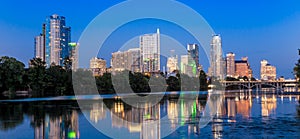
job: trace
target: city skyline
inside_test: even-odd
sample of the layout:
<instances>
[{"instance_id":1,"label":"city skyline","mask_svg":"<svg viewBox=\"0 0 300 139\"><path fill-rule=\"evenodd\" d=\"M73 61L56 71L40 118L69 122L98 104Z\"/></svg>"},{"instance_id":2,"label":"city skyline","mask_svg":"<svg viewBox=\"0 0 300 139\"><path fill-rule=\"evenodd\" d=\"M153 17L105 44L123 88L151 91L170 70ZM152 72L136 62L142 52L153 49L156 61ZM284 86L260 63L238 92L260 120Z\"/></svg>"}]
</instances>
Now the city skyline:
<instances>
[{"instance_id":1,"label":"city skyline","mask_svg":"<svg viewBox=\"0 0 300 139\"><path fill-rule=\"evenodd\" d=\"M254 77L259 78L260 64L261 60L266 59L277 67L278 76L282 75L288 78L294 78L292 73L294 65L298 58L297 51L298 47L297 43L300 32L296 28L300 20L299 9L299 2L295 1L283 2L274 1L270 2L252 1L245 4L242 2L224 2L220 1L216 8L226 12L220 12L213 10L216 5L209 1L200 1L192 0L190 1L178 1L189 6L202 15L218 34L222 35L224 53L233 51L236 52L236 57L248 56L254 73ZM75 3L61 2L62 6L55 6L53 2L46 2L47 8L41 9L38 13L33 10L26 10L32 7L43 7L44 2L37 2L32 5L22 1L17 4L15 0L1 3L0 26L3 33L0 34L3 39L2 46L0 52L1 56L7 55L15 57L27 65L29 59L33 58L33 36L39 35L41 28L41 22L44 21L45 17L54 13L68 17L68 25L72 27L72 41L76 42L87 24L98 14L109 7L123 1L115 0L110 1L97 1L93 4L89 4L82 2ZM146 26L144 31L137 29L137 34L141 34L149 32L158 26L152 27ZM13 6L23 11L26 16L21 15L9 9ZM183 36L180 42L184 44L195 42L193 40ZM78 14L88 8L92 9L88 14L84 15ZM165 34L170 34L172 29L164 29ZM75 10L71 7L82 6L82 8ZM13 41L17 36L20 41ZM254 8L257 9L255 13L252 9ZM173 38L180 38L180 35L175 37ZM282 10L278 10L279 6Z\"/></svg>"}]
</instances>

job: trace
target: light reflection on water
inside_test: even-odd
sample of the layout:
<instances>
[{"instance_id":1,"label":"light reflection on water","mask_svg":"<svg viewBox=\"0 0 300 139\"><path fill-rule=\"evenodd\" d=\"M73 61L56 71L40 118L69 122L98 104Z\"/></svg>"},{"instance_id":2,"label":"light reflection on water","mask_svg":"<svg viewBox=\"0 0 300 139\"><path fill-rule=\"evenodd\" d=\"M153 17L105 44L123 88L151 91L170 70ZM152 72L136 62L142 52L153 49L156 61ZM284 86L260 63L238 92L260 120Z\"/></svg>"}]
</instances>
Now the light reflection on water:
<instances>
[{"instance_id":1,"label":"light reflection on water","mask_svg":"<svg viewBox=\"0 0 300 139\"><path fill-rule=\"evenodd\" d=\"M178 99L178 95L169 93L168 97L152 107L143 109L132 107L126 104L119 99L91 100L83 100L85 105L82 111L79 110L76 102L67 100L23 102L4 102L0 103L0 137L6 139L16 138L35 139L47 138L51 139L60 138L108 138L93 127L85 118L82 113L87 114L89 119L95 126L103 124L109 129L114 131L117 134L123 135L130 133L128 137L133 138L160 138L164 129L160 128L167 124L171 130L177 127L182 126L166 138L243 138L300 138L300 130L299 95L288 95L273 93L240 92L238 93L230 92L225 94L222 99L221 104L214 119L205 127L200 129L198 124L206 104L206 97L200 97L197 99ZM168 118L150 126L151 120L156 120L164 116ZM152 105L145 102L143 105ZM108 111L105 107L109 107Z\"/></svg>"}]
</instances>

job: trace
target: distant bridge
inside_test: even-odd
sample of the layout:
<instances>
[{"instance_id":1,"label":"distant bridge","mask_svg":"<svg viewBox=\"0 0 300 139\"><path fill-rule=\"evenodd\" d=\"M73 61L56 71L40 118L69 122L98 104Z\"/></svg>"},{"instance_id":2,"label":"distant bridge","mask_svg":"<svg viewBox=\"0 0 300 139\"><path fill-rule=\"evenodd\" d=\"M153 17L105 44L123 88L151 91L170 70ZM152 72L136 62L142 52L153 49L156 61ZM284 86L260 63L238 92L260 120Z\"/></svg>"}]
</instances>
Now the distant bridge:
<instances>
[{"instance_id":1,"label":"distant bridge","mask_svg":"<svg viewBox=\"0 0 300 139\"><path fill-rule=\"evenodd\" d=\"M294 80L276 81L263 81L260 80L256 81L221 81L221 84L225 87L227 88L231 86L237 86L241 89L256 89L261 90L263 88L275 88L277 90L291 89L295 91L298 91L298 81Z\"/></svg>"}]
</instances>

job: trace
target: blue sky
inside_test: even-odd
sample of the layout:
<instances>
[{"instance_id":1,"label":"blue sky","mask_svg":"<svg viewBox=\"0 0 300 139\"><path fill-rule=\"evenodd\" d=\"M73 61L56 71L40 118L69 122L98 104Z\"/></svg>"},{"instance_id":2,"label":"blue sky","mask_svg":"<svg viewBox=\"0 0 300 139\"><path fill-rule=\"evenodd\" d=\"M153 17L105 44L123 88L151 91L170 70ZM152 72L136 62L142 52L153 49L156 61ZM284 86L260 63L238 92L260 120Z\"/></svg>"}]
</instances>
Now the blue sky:
<instances>
[{"instance_id":1,"label":"blue sky","mask_svg":"<svg viewBox=\"0 0 300 139\"><path fill-rule=\"evenodd\" d=\"M221 34L223 43L223 48L224 52L232 52L236 53L236 58L238 59L243 56L248 56L252 68L253 68L255 77L258 77L259 73L260 61L265 58L273 65L277 67L278 76L293 77L292 72L293 67L299 57L297 50L300 44L300 0L289 0L285 1L277 0L248 0L244 1L236 0L230 0L226 1L218 0L213 1L209 0L179 0L193 9L203 16L212 27L216 33ZM33 38L41 32L41 26L47 16L56 13L66 17L68 26L72 26L72 40L77 41L85 28L91 20L104 10L122 1L118 0L91 0L87 1L47 0L42 1L40 0L4 0L0 2L0 56L6 55L15 57L26 64L29 59L33 57ZM187 38L185 39L178 39L184 44L194 39L186 37L183 32L182 36L177 36L177 38ZM162 22L155 24L158 26L148 26L143 32L148 32L161 25L166 25ZM167 34L171 32L167 25L164 29L160 27L162 31L165 30ZM108 55L110 52L103 51ZM119 43L111 44L117 46ZM102 55L106 58L108 56ZM125 40L128 38L122 38Z\"/></svg>"}]
</instances>

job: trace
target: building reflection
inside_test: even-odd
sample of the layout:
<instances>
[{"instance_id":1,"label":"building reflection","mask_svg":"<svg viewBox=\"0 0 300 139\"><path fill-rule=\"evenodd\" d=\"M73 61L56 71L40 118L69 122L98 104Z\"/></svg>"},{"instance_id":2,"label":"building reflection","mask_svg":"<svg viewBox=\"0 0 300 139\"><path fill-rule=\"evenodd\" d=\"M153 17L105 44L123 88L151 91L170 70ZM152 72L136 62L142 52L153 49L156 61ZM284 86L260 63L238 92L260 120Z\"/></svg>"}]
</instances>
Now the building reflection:
<instances>
[{"instance_id":1,"label":"building reflection","mask_svg":"<svg viewBox=\"0 0 300 139\"><path fill-rule=\"evenodd\" d=\"M35 123L34 132L34 138L37 139L79 139L80 134L79 133L78 115L77 111L74 110L67 113L58 116L47 114L41 119L38 119L42 121L38 123L37 122L34 115L33 117L32 115L32 123Z\"/></svg>"},{"instance_id":2,"label":"building reflection","mask_svg":"<svg viewBox=\"0 0 300 139\"><path fill-rule=\"evenodd\" d=\"M261 100L262 104L261 102L262 111L261 109L262 113L262 116L269 116L273 113L274 113L277 106L277 99L274 94L272 97L269 97L265 95L263 96L262 96Z\"/></svg>"},{"instance_id":3,"label":"building reflection","mask_svg":"<svg viewBox=\"0 0 300 139\"><path fill-rule=\"evenodd\" d=\"M104 102L99 102L92 104L92 108L89 113L90 113L90 120L95 123L99 123L106 118L106 111L109 112L112 124L112 128L126 128L129 133L140 133L140 138L144 139L161 138L163 130L167 129L161 129L162 124L167 124L160 121L163 117L167 119L169 129L176 129L177 127L187 125L187 127L189 134L200 134L199 121L199 117L200 117L205 105L205 99L201 100L197 98L186 98L184 97L180 99L177 98L173 99L163 99L161 102L154 105L148 102L144 102L135 107L128 105L118 98L109 100L105 100ZM104 107L105 104L109 110L108 111Z\"/></svg>"}]
</instances>

